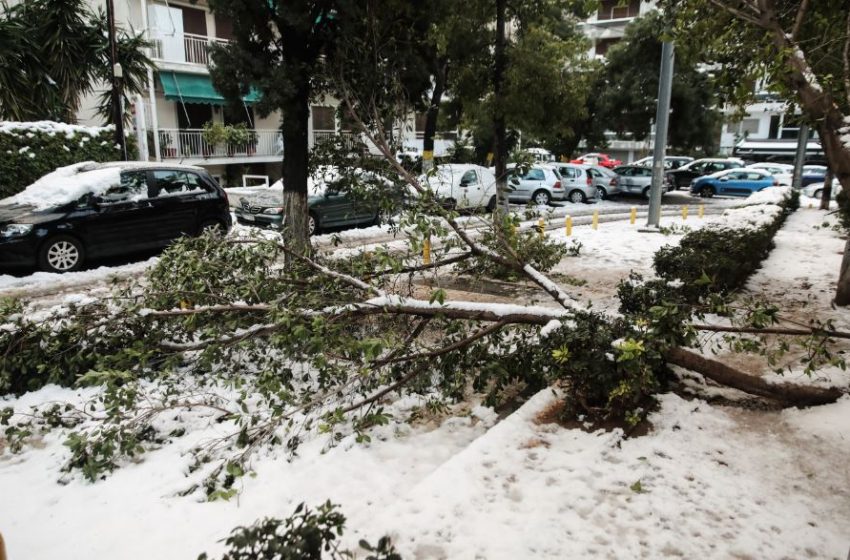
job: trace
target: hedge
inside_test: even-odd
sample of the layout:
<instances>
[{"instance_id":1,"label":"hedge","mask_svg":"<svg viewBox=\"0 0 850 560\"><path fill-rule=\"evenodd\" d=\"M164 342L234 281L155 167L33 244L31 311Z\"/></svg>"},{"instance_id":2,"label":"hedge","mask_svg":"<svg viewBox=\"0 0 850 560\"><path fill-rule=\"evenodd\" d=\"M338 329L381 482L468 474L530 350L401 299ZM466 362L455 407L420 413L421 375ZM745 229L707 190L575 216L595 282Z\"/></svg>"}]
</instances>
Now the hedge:
<instances>
[{"instance_id":1,"label":"hedge","mask_svg":"<svg viewBox=\"0 0 850 560\"><path fill-rule=\"evenodd\" d=\"M1 121L0 126L0 198L5 198L16 194L42 176L62 166L85 161L109 161L121 159L120 149L114 143L112 127L88 127L48 121L28 122L17 122ZM136 152L135 143L131 136L127 141L131 160Z\"/></svg>"}]
</instances>

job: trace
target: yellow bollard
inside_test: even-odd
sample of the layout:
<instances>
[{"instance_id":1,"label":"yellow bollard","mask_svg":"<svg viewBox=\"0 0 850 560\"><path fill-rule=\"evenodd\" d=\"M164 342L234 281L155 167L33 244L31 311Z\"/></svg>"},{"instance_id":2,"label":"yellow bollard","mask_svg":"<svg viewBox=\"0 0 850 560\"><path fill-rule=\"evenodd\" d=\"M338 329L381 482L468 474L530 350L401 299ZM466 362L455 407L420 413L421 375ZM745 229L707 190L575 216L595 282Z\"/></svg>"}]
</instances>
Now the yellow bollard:
<instances>
[{"instance_id":1,"label":"yellow bollard","mask_svg":"<svg viewBox=\"0 0 850 560\"><path fill-rule=\"evenodd\" d=\"M704 216L704 205L700 204L699 207L698 214L699 218L703 218Z\"/></svg>"},{"instance_id":2,"label":"yellow bollard","mask_svg":"<svg viewBox=\"0 0 850 560\"><path fill-rule=\"evenodd\" d=\"M423 245L423 265L431 265L431 245L430 238L425 238Z\"/></svg>"},{"instance_id":3,"label":"yellow bollard","mask_svg":"<svg viewBox=\"0 0 850 560\"><path fill-rule=\"evenodd\" d=\"M687 205L685 205L682 209L681 214L682 212L682 218L684 222L687 219L689 210L689 209Z\"/></svg>"},{"instance_id":4,"label":"yellow bollard","mask_svg":"<svg viewBox=\"0 0 850 560\"><path fill-rule=\"evenodd\" d=\"M538 227L539 235L541 239L545 237L545 219L541 217L538 222Z\"/></svg>"},{"instance_id":5,"label":"yellow bollard","mask_svg":"<svg viewBox=\"0 0 850 560\"><path fill-rule=\"evenodd\" d=\"M637 208L635 207L631 207L630 218L630 222L633 226L636 222L637 212Z\"/></svg>"},{"instance_id":6,"label":"yellow bollard","mask_svg":"<svg viewBox=\"0 0 850 560\"><path fill-rule=\"evenodd\" d=\"M598 229L599 217L599 211L595 210L593 214L592 221L592 229L596 230Z\"/></svg>"},{"instance_id":7,"label":"yellow bollard","mask_svg":"<svg viewBox=\"0 0 850 560\"><path fill-rule=\"evenodd\" d=\"M565 219L565 227L566 235L567 237L571 236L572 232L572 220L571 216L567 215Z\"/></svg>"}]
</instances>

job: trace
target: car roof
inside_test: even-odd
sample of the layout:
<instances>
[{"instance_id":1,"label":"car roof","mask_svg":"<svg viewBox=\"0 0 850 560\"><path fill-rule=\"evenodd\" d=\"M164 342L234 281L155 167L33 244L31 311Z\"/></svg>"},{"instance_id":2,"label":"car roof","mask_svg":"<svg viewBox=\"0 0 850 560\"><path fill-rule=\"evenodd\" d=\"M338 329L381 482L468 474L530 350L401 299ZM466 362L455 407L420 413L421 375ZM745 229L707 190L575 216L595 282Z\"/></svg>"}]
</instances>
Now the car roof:
<instances>
[{"instance_id":1,"label":"car roof","mask_svg":"<svg viewBox=\"0 0 850 560\"><path fill-rule=\"evenodd\" d=\"M127 161L112 161L99 163L92 167L92 169L118 167L129 170L130 169L173 169L199 171L205 171L203 167L181 164L174 164L159 162Z\"/></svg>"}]
</instances>

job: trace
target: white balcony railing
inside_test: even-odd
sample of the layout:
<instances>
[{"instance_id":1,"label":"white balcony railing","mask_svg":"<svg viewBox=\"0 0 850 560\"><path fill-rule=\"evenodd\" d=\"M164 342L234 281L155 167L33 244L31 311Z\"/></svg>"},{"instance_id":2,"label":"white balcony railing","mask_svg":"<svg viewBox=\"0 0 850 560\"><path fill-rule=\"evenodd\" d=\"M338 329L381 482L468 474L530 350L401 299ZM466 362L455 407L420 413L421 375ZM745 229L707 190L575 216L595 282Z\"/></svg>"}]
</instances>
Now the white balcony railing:
<instances>
[{"instance_id":1,"label":"white balcony railing","mask_svg":"<svg viewBox=\"0 0 850 560\"><path fill-rule=\"evenodd\" d=\"M358 136L350 132L340 131L314 130L313 133L313 146L318 145L330 141L341 140L345 148L349 150L356 150L362 147L362 143Z\"/></svg>"},{"instance_id":2,"label":"white balcony railing","mask_svg":"<svg viewBox=\"0 0 850 560\"><path fill-rule=\"evenodd\" d=\"M159 34L155 30L150 30L150 39L153 44L153 58L167 62L176 62L207 66L210 60L209 55L210 46L214 44L227 44L228 40L187 33L178 33L169 35Z\"/></svg>"},{"instance_id":3,"label":"white balcony railing","mask_svg":"<svg viewBox=\"0 0 850 560\"><path fill-rule=\"evenodd\" d=\"M213 145L206 142L203 137L203 131L199 129L159 129L160 155L163 160L188 158L199 159L238 157L265 157L282 155L283 151L282 134L276 130L254 130L252 139L242 144L224 143Z\"/></svg>"}]
</instances>

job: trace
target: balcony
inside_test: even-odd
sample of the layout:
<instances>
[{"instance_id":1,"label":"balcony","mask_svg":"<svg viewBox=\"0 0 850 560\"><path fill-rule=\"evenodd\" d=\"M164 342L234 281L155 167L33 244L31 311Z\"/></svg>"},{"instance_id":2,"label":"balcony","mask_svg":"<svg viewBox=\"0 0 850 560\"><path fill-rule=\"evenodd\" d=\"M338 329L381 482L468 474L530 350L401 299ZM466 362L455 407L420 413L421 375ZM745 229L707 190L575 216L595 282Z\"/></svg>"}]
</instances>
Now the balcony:
<instances>
[{"instance_id":1,"label":"balcony","mask_svg":"<svg viewBox=\"0 0 850 560\"><path fill-rule=\"evenodd\" d=\"M314 130L312 134L312 143L313 147L329 142L338 141L343 145L345 149L353 151L361 151L364 146L362 140L356 135L350 132L327 130Z\"/></svg>"},{"instance_id":2,"label":"balcony","mask_svg":"<svg viewBox=\"0 0 850 560\"><path fill-rule=\"evenodd\" d=\"M210 61L209 51L212 44L227 44L228 40L187 33L178 33L167 36L150 29L149 33L153 48L152 58L164 62L196 65L207 67Z\"/></svg>"},{"instance_id":3,"label":"balcony","mask_svg":"<svg viewBox=\"0 0 850 560\"><path fill-rule=\"evenodd\" d=\"M158 129L161 160L179 160L188 163L235 163L241 161L275 161L283 155L283 144L281 132L277 130L253 130L254 138L243 144L220 143L214 146L203 140L203 129Z\"/></svg>"}]
</instances>

